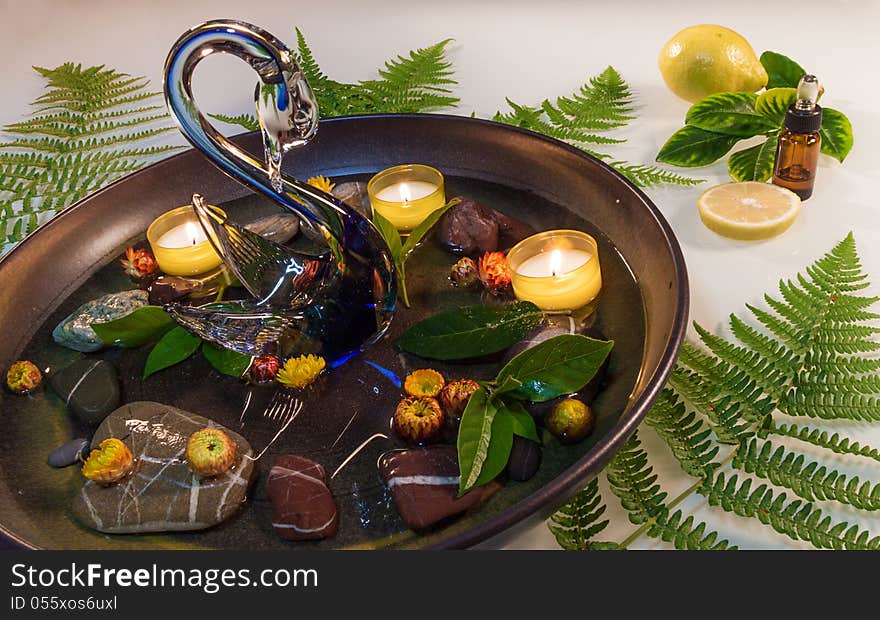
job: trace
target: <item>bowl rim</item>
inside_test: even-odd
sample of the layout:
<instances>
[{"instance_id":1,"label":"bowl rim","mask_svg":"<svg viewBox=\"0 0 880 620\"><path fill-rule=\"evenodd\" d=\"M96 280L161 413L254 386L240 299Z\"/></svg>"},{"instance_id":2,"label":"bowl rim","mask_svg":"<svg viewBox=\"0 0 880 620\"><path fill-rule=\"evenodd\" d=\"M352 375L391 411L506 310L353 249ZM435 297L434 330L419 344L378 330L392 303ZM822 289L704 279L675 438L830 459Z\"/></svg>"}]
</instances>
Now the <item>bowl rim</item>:
<instances>
[{"instance_id":1,"label":"bowl rim","mask_svg":"<svg viewBox=\"0 0 880 620\"><path fill-rule=\"evenodd\" d=\"M639 396L622 413L617 423L603 436L601 444L596 445L577 461L539 489L476 526L426 546L427 549L460 549L472 546L504 531L551 506L557 506L573 494L572 489L591 480L630 437L644 418L663 388L678 358L679 351L686 335L690 298L687 268L681 247L670 225L659 209L643 190L607 163L568 143L527 129L490 120L449 114L403 113L376 113L324 118L319 124L334 124L361 120L406 119L412 120L429 119L442 122L471 123L520 134L534 140L539 140L603 169L634 193L656 223L671 253L678 290L674 317L658 365ZM193 148L189 148L154 162L113 182L73 203L20 242L0 259L0 269L13 257L32 244L41 231L60 224L86 202L139 175L149 174L152 168L192 154ZM0 523L0 536L28 549L41 549L9 529L7 525ZM260 131L249 131L234 135L229 139L236 141L254 136Z\"/></svg>"}]
</instances>

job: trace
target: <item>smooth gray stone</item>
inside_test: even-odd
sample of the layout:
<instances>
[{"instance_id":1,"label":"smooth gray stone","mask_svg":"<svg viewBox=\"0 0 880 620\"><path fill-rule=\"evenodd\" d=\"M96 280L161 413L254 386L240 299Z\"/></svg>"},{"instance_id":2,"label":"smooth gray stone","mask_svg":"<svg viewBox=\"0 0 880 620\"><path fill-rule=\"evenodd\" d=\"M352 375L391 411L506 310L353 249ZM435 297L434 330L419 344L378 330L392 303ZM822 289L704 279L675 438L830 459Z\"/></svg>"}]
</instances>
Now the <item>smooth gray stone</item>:
<instances>
[{"instance_id":1,"label":"smooth gray stone","mask_svg":"<svg viewBox=\"0 0 880 620\"><path fill-rule=\"evenodd\" d=\"M372 208L367 191L367 184L362 182L346 182L335 185L332 193L335 197L346 203L368 219L372 219Z\"/></svg>"},{"instance_id":2,"label":"smooth gray stone","mask_svg":"<svg viewBox=\"0 0 880 620\"><path fill-rule=\"evenodd\" d=\"M49 380L52 388L74 414L86 423L95 425L101 422L108 414L120 405L120 389L117 371L109 362L103 360L81 359L53 374Z\"/></svg>"},{"instance_id":3,"label":"smooth gray stone","mask_svg":"<svg viewBox=\"0 0 880 620\"><path fill-rule=\"evenodd\" d=\"M296 215L285 213L279 213L263 217L256 220L245 226L246 229L274 242L280 244L284 243L296 236L299 230L299 219Z\"/></svg>"},{"instance_id":4,"label":"smooth gray stone","mask_svg":"<svg viewBox=\"0 0 880 620\"><path fill-rule=\"evenodd\" d=\"M126 315L138 308L148 304L148 292L143 290L130 290L117 293L112 293L86 303L62 321L52 332L53 339L59 345L82 352L94 352L105 346L90 326L93 323L108 322Z\"/></svg>"},{"instance_id":5,"label":"smooth gray stone","mask_svg":"<svg viewBox=\"0 0 880 620\"><path fill-rule=\"evenodd\" d=\"M73 512L77 519L90 528L107 533L134 533L195 530L205 529L229 519L244 504L248 487L254 472L251 447L243 437L207 418L159 403L143 401L126 404L109 415L97 430L92 440L93 450L105 439L112 436L123 440L132 451L136 465L133 473L117 483L107 486L86 480L81 490L73 499ZM186 443L192 433L204 427L218 428L226 432L237 447L237 462L227 473L215 477L201 478L191 471L185 457Z\"/></svg>"},{"instance_id":6,"label":"smooth gray stone","mask_svg":"<svg viewBox=\"0 0 880 620\"><path fill-rule=\"evenodd\" d=\"M76 464L81 458L85 459L88 455L90 443L87 439L79 438L81 439L75 439L57 448L50 453L47 459L48 465L55 468L61 468Z\"/></svg>"}]
</instances>

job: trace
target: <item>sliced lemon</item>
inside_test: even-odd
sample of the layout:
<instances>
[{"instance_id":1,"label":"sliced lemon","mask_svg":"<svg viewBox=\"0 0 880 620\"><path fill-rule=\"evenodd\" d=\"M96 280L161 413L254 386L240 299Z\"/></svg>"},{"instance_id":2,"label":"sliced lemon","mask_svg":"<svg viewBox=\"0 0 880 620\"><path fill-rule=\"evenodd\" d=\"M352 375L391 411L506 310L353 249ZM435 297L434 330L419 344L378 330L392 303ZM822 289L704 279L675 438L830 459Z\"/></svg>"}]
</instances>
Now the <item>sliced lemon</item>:
<instances>
[{"instance_id":1,"label":"sliced lemon","mask_svg":"<svg viewBox=\"0 0 880 620\"><path fill-rule=\"evenodd\" d=\"M794 192L776 185L760 182L733 182L712 187L701 194L697 202L702 221L711 230L722 236L739 240L759 240L774 237L786 231L793 223L801 209L801 200Z\"/></svg>"}]
</instances>

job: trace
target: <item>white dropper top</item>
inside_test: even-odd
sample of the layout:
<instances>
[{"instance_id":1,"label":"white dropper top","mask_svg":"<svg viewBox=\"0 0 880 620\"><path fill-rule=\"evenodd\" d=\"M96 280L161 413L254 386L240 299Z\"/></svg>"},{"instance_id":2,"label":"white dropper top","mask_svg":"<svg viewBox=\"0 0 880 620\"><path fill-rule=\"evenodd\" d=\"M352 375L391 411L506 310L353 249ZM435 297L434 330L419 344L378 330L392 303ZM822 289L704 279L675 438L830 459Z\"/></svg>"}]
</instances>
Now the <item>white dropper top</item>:
<instances>
[{"instance_id":1,"label":"white dropper top","mask_svg":"<svg viewBox=\"0 0 880 620\"><path fill-rule=\"evenodd\" d=\"M817 102L820 89L818 79L813 75L804 75L798 83L795 108L800 111L811 112L815 107Z\"/></svg>"}]
</instances>

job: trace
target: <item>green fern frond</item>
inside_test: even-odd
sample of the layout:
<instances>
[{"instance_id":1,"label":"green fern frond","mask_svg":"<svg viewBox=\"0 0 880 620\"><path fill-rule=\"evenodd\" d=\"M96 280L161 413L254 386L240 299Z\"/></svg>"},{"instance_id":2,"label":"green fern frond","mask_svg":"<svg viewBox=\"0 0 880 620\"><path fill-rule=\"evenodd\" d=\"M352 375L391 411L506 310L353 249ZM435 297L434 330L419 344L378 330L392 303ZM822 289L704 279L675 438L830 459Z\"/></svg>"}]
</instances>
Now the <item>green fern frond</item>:
<instances>
[{"instance_id":1,"label":"green fern frond","mask_svg":"<svg viewBox=\"0 0 880 620\"><path fill-rule=\"evenodd\" d=\"M47 81L49 90L34 101L34 116L6 126L3 131L11 137L0 145L0 245L3 250L20 240L63 208L105 185L179 147L146 145L142 142L173 130L160 104L144 104L160 95L147 89L149 82L145 78L132 76L99 66L84 68L80 64L67 63L53 69L34 67Z\"/></svg>"},{"instance_id":2,"label":"green fern frond","mask_svg":"<svg viewBox=\"0 0 880 620\"><path fill-rule=\"evenodd\" d=\"M592 155L604 160L612 160L609 155L595 152L589 146L617 144L625 141L601 133L625 126L633 119L633 96L627 84L615 69L609 65L600 75L591 78L570 96L557 98L555 104L546 99L537 107L519 104L507 98L508 112L497 111L492 120L537 132L571 144ZM690 178L652 165L630 164L624 161L613 160L609 164L638 186L644 187L662 184L673 184L688 186L699 184L702 180Z\"/></svg>"},{"instance_id":3,"label":"green fern frond","mask_svg":"<svg viewBox=\"0 0 880 620\"><path fill-rule=\"evenodd\" d=\"M637 432L630 439L611 460L605 472L612 491L618 498L632 523L643 526L646 535L674 543L677 549L698 550L723 550L731 547L727 540L720 540L717 532L707 531L705 523L696 523L692 517L682 520L683 515L680 510L672 514L665 502L667 495L656 482L658 478L648 460L647 452L642 448Z\"/></svg>"},{"instance_id":4,"label":"green fern frond","mask_svg":"<svg viewBox=\"0 0 880 620\"><path fill-rule=\"evenodd\" d=\"M236 116L231 116L220 114L209 114L210 117L225 123L242 127L248 131L259 131L260 129L259 123L255 116L247 114L243 114Z\"/></svg>"},{"instance_id":5,"label":"green fern frond","mask_svg":"<svg viewBox=\"0 0 880 620\"><path fill-rule=\"evenodd\" d=\"M644 524L663 514L666 509L664 503L667 495L656 482L658 477L648 463L648 455L642 448L636 432L632 438L618 451L605 470L612 491L620 500L632 523L638 525Z\"/></svg>"},{"instance_id":6,"label":"green fern frond","mask_svg":"<svg viewBox=\"0 0 880 620\"><path fill-rule=\"evenodd\" d=\"M703 180L689 177L653 165L635 164L630 164L624 161L613 161L609 164L639 187L649 187L664 184L677 185L687 187L695 186L703 182Z\"/></svg>"},{"instance_id":7,"label":"green fern frond","mask_svg":"<svg viewBox=\"0 0 880 620\"><path fill-rule=\"evenodd\" d=\"M705 497L709 504L742 517L756 518L760 522L793 539L806 541L818 548L827 549L868 550L880 549L880 536L871 537L870 533L846 522L835 522L812 504L797 500L789 501L784 493L776 494L764 483L752 490L752 481L748 478L741 482L736 474L726 478L721 471L713 479L707 480L698 492Z\"/></svg>"},{"instance_id":8,"label":"green fern frond","mask_svg":"<svg viewBox=\"0 0 880 620\"><path fill-rule=\"evenodd\" d=\"M800 497L809 501L820 500L832 500L864 510L873 511L880 509L880 485L861 481L857 476L849 477L813 461L807 462L805 455L788 450L781 446L776 447L769 441L760 441L753 438L741 446L732 462L733 467L767 480L776 485L788 488Z\"/></svg>"},{"instance_id":9,"label":"green fern frond","mask_svg":"<svg viewBox=\"0 0 880 620\"><path fill-rule=\"evenodd\" d=\"M549 527L562 548L568 550L582 550L595 549L597 544L592 539L606 528L609 523L608 519L599 521L606 509L599 492L597 480L593 479L588 485L563 507L551 516ZM606 543L602 548L608 548Z\"/></svg>"},{"instance_id":10,"label":"green fern frond","mask_svg":"<svg viewBox=\"0 0 880 620\"><path fill-rule=\"evenodd\" d=\"M821 429L805 427L794 424L772 424L761 430L759 436L778 435L793 438L809 444L827 449L838 454L858 456L872 459L880 463L880 450L842 436L838 433L831 434Z\"/></svg>"},{"instance_id":11,"label":"green fern frond","mask_svg":"<svg viewBox=\"0 0 880 620\"><path fill-rule=\"evenodd\" d=\"M720 448L711 441L712 431L692 412L688 412L683 404L669 388L663 390L657 401L646 416L646 423L653 428L666 442L684 471L694 477L707 477L719 465L713 461Z\"/></svg>"}]
</instances>

